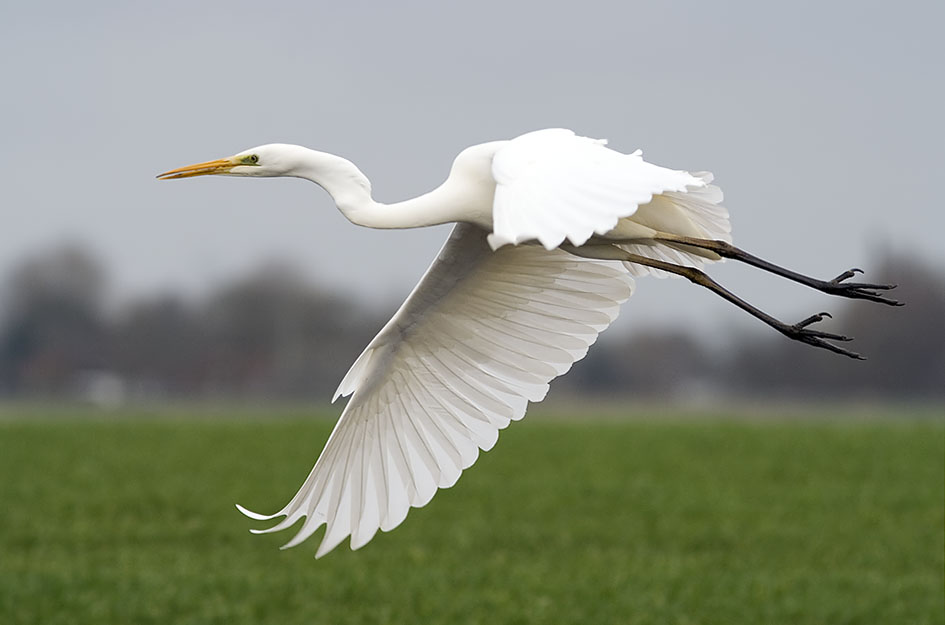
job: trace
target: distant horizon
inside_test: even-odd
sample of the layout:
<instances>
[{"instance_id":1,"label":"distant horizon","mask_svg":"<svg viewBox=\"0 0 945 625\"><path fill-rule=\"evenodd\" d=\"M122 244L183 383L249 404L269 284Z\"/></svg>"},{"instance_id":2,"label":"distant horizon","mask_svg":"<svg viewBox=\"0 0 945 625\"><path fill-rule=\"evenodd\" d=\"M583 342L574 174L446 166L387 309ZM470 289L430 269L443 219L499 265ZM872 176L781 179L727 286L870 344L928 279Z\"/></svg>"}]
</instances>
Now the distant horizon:
<instances>
[{"instance_id":1,"label":"distant horizon","mask_svg":"<svg viewBox=\"0 0 945 625\"><path fill-rule=\"evenodd\" d=\"M284 267L262 266L234 280L221 283L198 299L174 292L155 293L121 302L108 302L108 271L88 251L66 248L25 262L14 274L0 277L5 296L0 301L0 397L81 399L104 406L205 397L240 397L257 399L330 397L354 361L400 302L392 302L383 312ZM911 305L901 308L847 300L834 301L834 318L823 320L819 328L855 338L841 346L868 357L866 363L793 342L759 322L752 329L734 324L710 334L696 327L638 322L630 332L606 330L564 380L553 383L557 393L597 397L653 398L713 404L732 398L844 398L854 401L940 401L945 398L941 384L945 369L945 336L940 321L945 315L945 271L936 266L918 264L908 257L891 257L876 277L903 276L900 287L891 295ZM733 320L744 314L730 305Z\"/></svg>"}]
</instances>

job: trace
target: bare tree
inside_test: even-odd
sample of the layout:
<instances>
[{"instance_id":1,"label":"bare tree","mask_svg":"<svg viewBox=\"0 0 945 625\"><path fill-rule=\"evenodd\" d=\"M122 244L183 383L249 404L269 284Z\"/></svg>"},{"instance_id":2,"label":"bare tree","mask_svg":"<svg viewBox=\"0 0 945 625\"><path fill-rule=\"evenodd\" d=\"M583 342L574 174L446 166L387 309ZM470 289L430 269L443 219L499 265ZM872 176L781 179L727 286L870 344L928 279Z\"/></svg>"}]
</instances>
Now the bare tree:
<instances>
[{"instance_id":1,"label":"bare tree","mask_svg":"<svg viewBox=\"0 0 945 625\"><path fill-rule=\"evenodd\" d=\"M65 392L73 380L73 373L79 369L100 367L105 364L107 351L107 330L103 313L103 300L107 285L106 274L100 263L89 253L74 245L64 245L28 259L14 269L4 289L3 316L4 321L0 335L0 387L8 392L54 394Z\"/></svg>"},{"instance_id":2,"label":"bare tree","mask_svg":"<svg viewBox=\"0 0 945 625\"><path fill-rule=\"evenodd\" d=\"M112 330L113 338L112 365L124 378L133 392L140 396L191 395L200 393L205 386L207 375L209 342L201 311L176 296L169 294L133 302L120 314Z\"/></svg>"},{"instance_id":3,"label":"bare tree","mask_svg":"<svg viewBox=\"0 0 945 625\"><path fill-rule=\"evenodd\" d=\"M322 395L340 380L345 370L378 326L363 315L347 300L311 287L294 271L284 266L270 265L216 293L207 305L205 320L210 342L208 386L220 392L272 395Z\"/></svg>"}]
</instances>

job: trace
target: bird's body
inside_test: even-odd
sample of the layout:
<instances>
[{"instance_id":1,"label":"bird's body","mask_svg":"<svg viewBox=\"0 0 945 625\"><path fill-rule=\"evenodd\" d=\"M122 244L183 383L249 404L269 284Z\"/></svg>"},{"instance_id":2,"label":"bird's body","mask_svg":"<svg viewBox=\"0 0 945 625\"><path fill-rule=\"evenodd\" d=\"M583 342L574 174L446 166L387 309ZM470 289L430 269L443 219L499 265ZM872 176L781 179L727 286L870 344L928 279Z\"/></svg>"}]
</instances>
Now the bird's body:
<instances>
[{"instance_id":1,"label":"bird's body","mask_svg":"<svg viewBox=\"0 0 945 625\"><path fill-rule=\"evenodd\" d=\"M844 283L850 271L827 283L778 268L731 246L728 216L710 174L670 170L645 162L639 152L625 155L566 130L550 129L470 147L458 154L446 182L425 195L391 205L373 201L369 180L347 159L297 146L270 143L226 158L166 172L162 179L208 174L302 177L323 186L349 221L372 228L407 228L458 222L447 243L402 307L364 350L342 381L334 397L352 395L315 466L296 496L275 515L244 514L259 520L286 517L265 532L287 529L304 516L305 522L287 546L298 544L324 524L328 525L317 555L324 555L350 534L352 549L367 543L379 529L390 530L403 521L410 507L425 506L437 489L452 486L463 471L496 442L498 431L524 415L528 403L543 400L552 379L567 372L612 321L633 290L633 275L675 273L710 289L794 339L855 356L827 340L843 341L847 338L806 328L822 314L790 326L770 317L718 286L698 269L705 262L728 256L827 292L889 303L879 292L887 286Z\"/></svg>"}]
</instances>

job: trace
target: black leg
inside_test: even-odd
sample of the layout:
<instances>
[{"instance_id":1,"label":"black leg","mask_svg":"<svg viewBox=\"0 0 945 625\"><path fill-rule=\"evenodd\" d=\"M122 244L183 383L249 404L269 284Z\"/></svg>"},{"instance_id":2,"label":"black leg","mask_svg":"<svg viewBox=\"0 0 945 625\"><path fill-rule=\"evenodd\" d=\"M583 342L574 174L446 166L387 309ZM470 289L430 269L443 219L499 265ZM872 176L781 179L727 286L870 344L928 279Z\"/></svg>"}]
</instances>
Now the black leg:
<instances>
[{"instance_id":1,"label":"black leg","mask_svg":"<svg viewBox=\"0 0 945 625\"><path fill-rule=\"evenodd\" d=\"M828 281L816 279L781 267L746 252L726 242L722 241L693 238L662 233L658 233L653 240L705 249L714 252L720 256L747 264L829 294L855 299L863 299L895 306L902 306L901 302L888 298L884 292L893 289L897 285L844 282L858 273L864 273L859 269L851 269Z\"/></svg>"},{"instance_id":2,"label":"black leg","mask_svg":"<svg viewBox=\"0 0 945 625\"><path fill-rule=\"evenodd\" d=\"M578 247L563 244L562 249L578 256L604 260L621 260L659 269L686 278L692 282L706 288L755 317L789 338L804 343L856 359L865 360L863 356L827 341L847 342L853 339L845 336L810 329L809 326L832 316L828 313L824 312L813 315L796 324L787 324L775 318L738 297L720 285L701 270L657 260L628 252L613 245L587 245Z\"/></svg>"}]
</instances>

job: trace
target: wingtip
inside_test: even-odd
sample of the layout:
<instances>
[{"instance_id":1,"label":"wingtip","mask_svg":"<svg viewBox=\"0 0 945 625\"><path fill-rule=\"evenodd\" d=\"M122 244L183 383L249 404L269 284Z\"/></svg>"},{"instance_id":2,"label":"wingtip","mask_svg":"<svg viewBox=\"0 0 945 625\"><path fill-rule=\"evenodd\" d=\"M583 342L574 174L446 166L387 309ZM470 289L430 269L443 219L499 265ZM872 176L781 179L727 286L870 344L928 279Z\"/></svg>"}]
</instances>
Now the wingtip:
<instances>
[{"instance_id":1,"label":"wingtip","mask_svg":"<svg viewBox=\"0 0 945 625\"><path fill-rule=\"evenodd\" d=\"M274 517L271 515L264 515L251 511L237 503L235 506L237 510L245 516L253 520L262 521L270 520Z\"/></svg>"}]
</instances>

